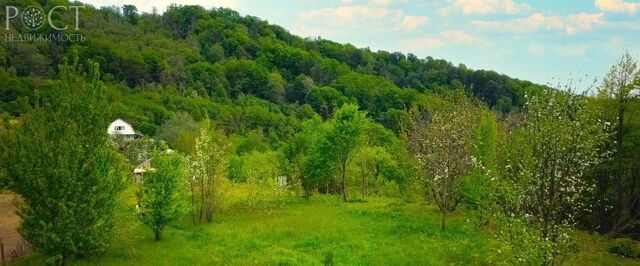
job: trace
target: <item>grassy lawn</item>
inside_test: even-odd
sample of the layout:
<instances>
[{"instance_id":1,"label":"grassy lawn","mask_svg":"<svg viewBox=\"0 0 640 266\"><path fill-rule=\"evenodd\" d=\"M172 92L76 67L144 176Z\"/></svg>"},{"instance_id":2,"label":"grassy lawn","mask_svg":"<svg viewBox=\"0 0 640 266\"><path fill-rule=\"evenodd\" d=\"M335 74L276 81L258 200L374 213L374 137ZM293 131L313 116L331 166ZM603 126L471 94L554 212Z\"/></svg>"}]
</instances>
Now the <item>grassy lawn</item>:
<instances>
[{"instance_id":1,"label":"grassy lawn","mask_svg":"<svg viewBox=\"0 0 640 266\"><path fill-rule=\"evenodd\" d=\"M243 265L321 265L330 261L338 265L443 265L452 264L491 265L501 262L500 255L494 251L490 232L474 230L464 217L465 211L459 210L449 218L446 232L439 231L439 214L434 206L423 204L409 204L383 198L373 198L363 203L341 203L339 197L315 196L308 200L298 200L276 211L266 212L229 212L221 214L214 223L200 226L192 226L188 218L166 229L164 239L154 243L152 233L135 219L132 209L122 209L116 238L113 245L103 254L89 258L75 261L75 265L125 265L134 263L138 265L205 265L220 264ZM608 245L604 238L579 234L581 252L568 263L572 265L640 265L640 261L620 258L606 252ZM42 257L35 254L18 261L17 265L33 265L42 264Z\"/></svg>"}]
</instances>

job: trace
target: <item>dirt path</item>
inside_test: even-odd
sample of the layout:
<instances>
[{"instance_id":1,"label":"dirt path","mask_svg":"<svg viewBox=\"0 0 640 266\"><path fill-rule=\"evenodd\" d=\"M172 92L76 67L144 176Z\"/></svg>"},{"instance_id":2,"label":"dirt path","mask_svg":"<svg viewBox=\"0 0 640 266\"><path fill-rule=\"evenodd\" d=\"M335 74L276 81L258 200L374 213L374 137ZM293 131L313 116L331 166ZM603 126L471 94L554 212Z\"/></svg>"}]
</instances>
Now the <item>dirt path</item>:
<instances>
[{"instance_id":1,"label":"dirt path","mask_svg":"<svg viewBox=\"0 0 640 266\"><path fill-rule=\"evenodd\" d=\"M17 231L20 223L20 218L16 215L15 210L14 202L16 198L15 194L0 193L0 237L4 245L6 259L9 260L13 259L12 253L17 248L19 244L23 243L22 239Z\"/></svg>"}]
</instances>

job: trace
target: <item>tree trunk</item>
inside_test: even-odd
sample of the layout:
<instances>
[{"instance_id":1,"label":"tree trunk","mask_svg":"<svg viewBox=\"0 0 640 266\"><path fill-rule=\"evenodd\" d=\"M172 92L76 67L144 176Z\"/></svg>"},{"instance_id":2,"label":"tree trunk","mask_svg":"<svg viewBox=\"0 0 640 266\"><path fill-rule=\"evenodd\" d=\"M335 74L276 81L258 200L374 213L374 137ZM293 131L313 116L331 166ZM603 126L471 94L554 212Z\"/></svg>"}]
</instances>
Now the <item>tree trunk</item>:
<instances>
[{"instance_id":1,"label":"tree trunk","mask_svg":"<svg viewBox=\"0 0 640 266\"><path fill-rule=\"evenodd\" d=\"M63 252L62 256L62 260L60 261L60 265L64 266L68 265L71 259L72 255L67 252Z\"/></svg>"},{"instance_id":2,"label":"tree trunk","mask_svg":"<svg viewBox=\"0 0 640 266\"><path fill-rule=\"evenodd\" d=\"M616 198L614 212L614 227L611 231L615 231L616 229L621 223L623 219L624 198L623 183L622 177L623 175L622 154L623 131L624 115L624 101L620 100L618 108L618 117L616 137L616 161L615 192Z\"/></svg>"},{"instance_id":3,"label":"tree trunk","mask_svg":"<svg viewBox=\"0 0 640 266\"><path fill-rule=\"evenodd\" d=\"M347 202L346 185L346 160L342 160L342 177L341 188L344 202Z\"/></svg>"},{"instance_id":4,"label":"tree trunk","mask_svg":"<svg viewBox=\"0 0 640 266\"><path fill-rule=\"evenodd\" d=\"M593 212L594 216L594 230L601 233L605 233L608 227L605 215L605 202L607 182L606 181L606 173L602 169L598 169L596 176L596 201L595 208Z\"/></svg>"},{"instance_id":5,"label":"tree trunk","mask_svg":"<svg viewBox=\"0 0 640 266\"><path fill-rule=\"evenodd\" d=\"M446 210L441 210L441 231L445 231L445 222Z\"/></svg>"},{"instance_id":6,"label":"tree trunk","mask_svg":"<svg viewBox=\"0 0 640 266\"><path fill-rule=\"evenodd\" d=\"M377 197L379 189L378 185L378 181L379 173L380 173L379 166L376 166L376 171L374 177L376 178L374 179L375 185L375 194Z\"/></svg>"},{"instance_id":7,"label":"tree trunk","mask_svg":"<svg viewBox=\"0 0 640 266\"><path fill-rule=\"evenodd\" d=\"M366 185L367 187L366 180L366 175L363 174L362 177L362 182L361 193L363 198L367 197L366 196Z\"/></svg>"},{"instance_id":8,"label":"tree trunk","mask_svg":"<svg viewBox=\"0 0 640 266\"><path fill-rule=\"evenodd\" d=\"M161 232L162 228L158 227L159 228L154 229L154 233L155 241L157 241L161 240Z\"/></svg>"}]
</instances>

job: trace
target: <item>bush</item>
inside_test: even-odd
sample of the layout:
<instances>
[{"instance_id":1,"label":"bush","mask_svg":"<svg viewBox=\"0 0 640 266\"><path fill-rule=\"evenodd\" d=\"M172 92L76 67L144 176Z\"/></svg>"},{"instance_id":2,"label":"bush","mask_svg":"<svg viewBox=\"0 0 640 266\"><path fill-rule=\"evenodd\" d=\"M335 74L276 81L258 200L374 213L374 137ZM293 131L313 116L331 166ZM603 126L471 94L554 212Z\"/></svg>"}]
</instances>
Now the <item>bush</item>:
<instances>
[{"instance_id":1,"label":"bush","mask_svg":"<svg viewBox=\"0 0 640 266\"><path fill-rule=\"evenodd\" d=\"M243 191L241 196L236 200L236 207L250 211L266 211L268 212L284 206L291 193L285 188L280 187L274 178L256 179L251 178L246 182L237 186Z\"/></svg>"},{"instance_id":2,"label":"bush","mask_svg":"<svg viewBox=\"0 0 640 266\"><path fill-rule=\"evenodd\" d=\"M389 181L384 180L381 182L380 189L380 195L387 197L398 198L396 197L401 197L402 195L399 185L393 180Z\"/></svg>"},{"instance_id":3,"label":"bush","mask_svg":"<svg viewBox=\"0 0 640 266\"><path fill-rule=\"evenodd\" d=\"M629 258L640 258L640 250L636 244L633 241L628 239L623 239L625 240L617 240L614 244L609 247L609 252L618 255Z\"/></svg>"}]
</instances>

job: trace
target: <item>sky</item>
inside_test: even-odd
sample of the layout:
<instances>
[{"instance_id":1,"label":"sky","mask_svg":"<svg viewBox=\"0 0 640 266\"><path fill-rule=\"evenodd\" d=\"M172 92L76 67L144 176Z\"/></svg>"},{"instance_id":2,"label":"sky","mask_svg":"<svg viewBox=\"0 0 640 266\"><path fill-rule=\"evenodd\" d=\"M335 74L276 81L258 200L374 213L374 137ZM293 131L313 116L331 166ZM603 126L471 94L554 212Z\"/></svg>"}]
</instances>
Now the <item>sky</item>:
<instances>
[{"instance_id":1,"label":"sky","mask_svg":"<svg viewBox=\"0 0 640 266\"><path fill-rule=\"evenodd\" d=\"M252 15L281 26L300 37L320 37L342 43L350 43L360 48L369 47L372 51L382 50L412 53L421 58L428 56L444 59L456 64L465 64L468 68L493 70L517 78L532 81L541 84L551 84L573 82L585 86L605 74L611 65L627 50L634 56L640 55L640 0L421 0L327 0L323 1L301 0L154 0L85 0L84 2L98 7L116 5L133 4L142 12L151 12L153 6L163 12L170 3L201 5L206 8L217 7L226 7L234 9L243 15Z\"/></svg>"}]
</instances>

